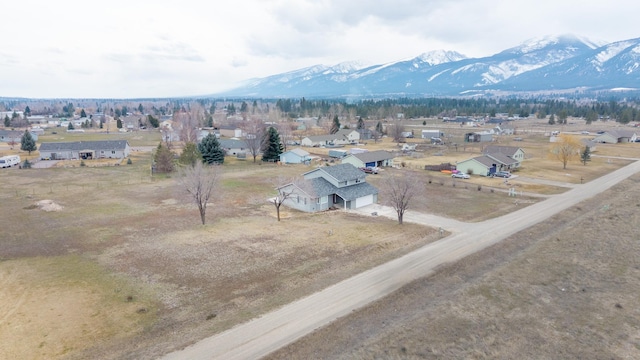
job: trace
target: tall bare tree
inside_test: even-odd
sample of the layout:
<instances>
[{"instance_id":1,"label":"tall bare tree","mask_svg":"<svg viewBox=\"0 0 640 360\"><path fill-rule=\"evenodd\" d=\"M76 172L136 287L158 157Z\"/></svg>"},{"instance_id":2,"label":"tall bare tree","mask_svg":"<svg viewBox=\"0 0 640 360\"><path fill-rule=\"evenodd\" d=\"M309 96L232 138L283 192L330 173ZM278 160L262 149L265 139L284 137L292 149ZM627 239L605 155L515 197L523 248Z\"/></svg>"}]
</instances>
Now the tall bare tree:
<instances>
[{"instance_id":1,"label":"tall bare tree","mask_svg":"<svg viewBox=\"0 0 640 360\"><path fill-rule=\"evenodd\" d=\"M176 110L173 115L173 120L176 124L176 128L180 130L179 131L180 141L186 142L197 142L197 130L198 124L195 116L189 112L182 110Z\"/></svg>"},{"instance_id":2,"label":"tall bare tree","mask_svg":"<svg viewBox=\"0 0 640 360\"><path fill-rule=\"evenodd\" d=\"M386 172L382 184L382 189L384 202L389 206L393 207L397 214L399 224L403 224L403 217L410 204L412 199L419 193L421 187L421 183L419 179L419 174L411 171L402 171L402 173L396 173Z\"/></svg>"},{"instance_id":3,"label":"tall bare tree","mask_svg":"<svg viewBox=\"0 0 640 360\"><path fill-rule=\"evenodd\" d=\"M202 223L204 226L206 222L206 214L207 206L215 189L217 188L221 177L222 167L218 165L206 165L199 161L193 166L187 166L179 170L180 175L178 179L182 187L186 192L191 201L197 205Z\"/></svg>"},{"instance_id":4,"label":"tall bare tree","mask_svg":"<svg viewBox=\"0 0 640 360\"><path fill-rule=\"evenodd\" d=\"M280 210L281 206L286 200L295 196L301 192L310 195L314 193L313 189L311 187L310 183L301 178L292 179L280 176L276 180L275 184L277 192L277 195L273 198L271 200L275 207L277 215L277 220L280 221Z\"/></svg>"},{"instance_id":5,"label":"tall bare tree","mask_svg":"<svg viewBox=\"0 0 640 360\"><path fill-rule=\"evenodd\" d=\"M246 135L244 140L247 146L249 152L253 158L253 161L255 164L257 156L261 153L265 137L264 135L266 130L263 121L259 118L254 118L249 120L242 124L243 129Z\"/></svg>"},{"instance_id":6,"label":"tall bare tree","mask_svg":"<svg viewBox=\"0 0 640 360\"><path fill-rule=\"evenodd\" d=\"M404 123L400 120L395 120L388 130L389 136L391 136L395 142L399 142L402 137L402 133L406 130L405 129Z\"/></svg>"}]
</instances>

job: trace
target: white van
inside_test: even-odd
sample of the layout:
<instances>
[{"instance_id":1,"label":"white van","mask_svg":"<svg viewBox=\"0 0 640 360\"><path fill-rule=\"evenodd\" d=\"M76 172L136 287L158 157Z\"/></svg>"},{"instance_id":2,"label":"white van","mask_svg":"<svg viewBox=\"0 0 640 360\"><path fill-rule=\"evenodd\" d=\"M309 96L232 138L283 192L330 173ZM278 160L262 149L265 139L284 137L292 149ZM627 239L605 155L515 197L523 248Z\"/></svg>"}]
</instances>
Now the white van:
<instances>
[{"instance_id":1,"label":"white van","mask_svg":"<svg viewBox=\"0 0 640 360\"><path fill-rule=\"evenodd\" d=\"M5 156L0 158L0 168L5 168L17 165L19 165L20 161L20 156L18 155L8 155L10 156Z\"/></svg>"}]
</instances>

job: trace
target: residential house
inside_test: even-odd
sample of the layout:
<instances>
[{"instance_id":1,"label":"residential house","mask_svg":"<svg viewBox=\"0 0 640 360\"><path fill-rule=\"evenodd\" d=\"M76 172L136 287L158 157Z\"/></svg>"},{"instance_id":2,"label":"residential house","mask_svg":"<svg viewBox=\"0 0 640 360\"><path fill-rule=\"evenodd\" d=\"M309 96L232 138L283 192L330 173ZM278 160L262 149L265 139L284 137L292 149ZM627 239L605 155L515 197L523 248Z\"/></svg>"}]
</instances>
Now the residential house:
<instances>
[{"instance_id":1,"label":"residential house","mask_svg":"<svg viewBox=\"0 0 640 360\"><path fill-rule=\"evenodd\" d=\"M308 136L301 140L301 146L314 147L332 145L340 145L357 144L360 139L360 134L358 131L349 129L343 129L333 134L324 135Z\"/></svg>"},{"instance_id":2,"label":"residential house","mask_svg":"<svg viewBox=\"0 0 640 360\"><path fill-rule=\"evenodd\" d=\"M456 169L461 172L483 176L489 176L498 171L511 171L519 168L525 158L525 154L522 148L511 146L505 146L487 145L483 151L483 155L457 163Z\"/></svg>"},{"instance_id":3,"label":"residential house","mask_svg":"<svg viewBox=\"0 0 640 360\"><path fill-rule=\"evenodd\" d=\"M636 132L629 130L609 130L604 133L597 136L592 140L598 143L618 143L635 142L637 138Z\"/></svg>"},{"instance_id":4,"label":"residential house","mask_svg":"<svg viewBox=\"0 0 640 360\"><path fill-rule=\"evenodd\" d=\"M291 163L289 164L309 163L311 160L310 154L306 151L302 149L298 148L293 149L280 154L280 162L286 164Z\"/></svg>"},{"instance_id":5,"label":"residential house","mask_svg":"<svg viewBox=\"0 0 640 360\"><path fill-rule=\"evenodd\" d=\"M248 146L245 141L237 139L218 139L220 146L224 151L226 155L232 155L245 154L249 151Z\"/></svg>"},{"instance_id":6,"label":"residential house","mask_svg":"<svg viewBox=\"0 0 640 360\"><path fill-rule=\"evenodd\" d=\"M384 150L379 150L375 151L370 151L359 153L353 153L345 157L341 160L342 164L351 164L358 168L373 167L389 167L393 166L393 162L394 156L391 152Z\"/></svg>"},{"instance_id":7,"label":"residential house","mask_svg":"<svg viewBox=\"0 0 640 360\"><path fill-rule=\"evenodd\" d=\"M511 122L504 122L494 127L494 133L501 135L514 135L515 133L515 128Z\"/></svg>"},{"instance_id":8,"label":"residential house","mask_svg":"<svg viewBox=\"0 0 640 360\"><path fill-rule=\"evenodd\" d=\"M331 208L348 209L359 208L377 202L378 190L373 186L366 182L366 174L350 164L339 164L339 165L319 167L303 174L303 180L297 183L291 183L278 188L278 191L291 194L283 204L287 206L301 211L312 212L327 210Z\"/></svg>"},{"instance_id":9,"label":"residential house","mask_svg":"<svg viewBox=\"0 0 640 360\"><path fill-rule=\"evenodd\" d=\"M42 143L39 150L40 154L40 159L45 160L59 160L82 159L113 158L124 158L129 156L131 149L127 140L106 140L102 141L89 141L67 142L50 142Z\"/></svg>"},{"instance_id":10,"label":"residential house","mask_svg":"<svg viewBox=\"0 0 640 360\"><path fill-rule=\"evenodd\" d=\"M8 143L12 141L17 143L21 143L22 136L24 135L24 131L16 130L0 130L0 142L3 142ZM29 132L34 140L35 141L39 140L38 139L38 133L33 131L29 131Z\"/></svg>"},{"instance_id":11,"label":"residential house","mask_svg":"<svg viewBox=\"0 0 640 360\"><path fill-rule=\"evenodd\" d=\"M483 154L491 156L493 155L500 154L505 155L513 160L517 161L516 167L520 167L522 162L525 158L525 153L523 149L519 147L513 146L504 146L492 145L488 145L484 147Z\"/></svg>"},{"instance_id":12,"label":"residential house","mask_svg":"<svg viewBox=\"0 0 640 360\"><path fill-rule=\"evenodd\" d=\"M583 138L583 139L580 140L582 145L583 145L583 149L588 146L590 150L590 152L594 152L597 151L597 144L595 141Z\"/></svg>"},{"instance_id":13,"label":"residential house","mask_svg":"<svg viewBox=\"0 0 640 360\"><path fill-rule=\"evenodd\" d=\"M464 141L467 142L489 142L493 141L493 137L492 132L486 131L480 131L482 132L478 132L466 133L464 137Z\"/></svg>"}]
</instances>

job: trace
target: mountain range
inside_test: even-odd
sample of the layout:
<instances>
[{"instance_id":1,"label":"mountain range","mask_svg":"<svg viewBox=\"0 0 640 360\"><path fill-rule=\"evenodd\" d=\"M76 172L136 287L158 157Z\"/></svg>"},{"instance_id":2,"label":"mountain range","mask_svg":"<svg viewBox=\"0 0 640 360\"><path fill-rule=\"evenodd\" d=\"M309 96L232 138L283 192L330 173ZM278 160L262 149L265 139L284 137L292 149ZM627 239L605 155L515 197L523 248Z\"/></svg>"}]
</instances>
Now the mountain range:
<instances>
[{"instance_id":1,"label":"mountain range","mask_svg":"<svg viewBox=\"0 0 640 360\"><path fill-rule=\"evenodd\" d=\"M635 91L640 90L640 38L603 44L573 35L560 35L528 40L517 46L487 57L469 58L457 52L440 50L428 52L411 59L365 67L360 66L353 61L332 66L318 65L289 72L246 81L242 86L215 96L259 98L357 98L451 96L470 96L498 94L529 94L533 93L558 94L585 92Z\"/></svg>"}]
</instances>

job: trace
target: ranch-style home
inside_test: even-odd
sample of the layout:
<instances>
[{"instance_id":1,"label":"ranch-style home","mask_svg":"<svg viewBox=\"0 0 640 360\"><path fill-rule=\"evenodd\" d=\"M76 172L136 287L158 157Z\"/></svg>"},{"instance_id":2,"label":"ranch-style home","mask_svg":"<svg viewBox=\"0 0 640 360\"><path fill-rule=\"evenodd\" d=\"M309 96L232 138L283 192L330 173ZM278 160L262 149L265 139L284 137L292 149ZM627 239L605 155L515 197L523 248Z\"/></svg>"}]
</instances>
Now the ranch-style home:
<instances>
[{"instance_id":1,"label":"ranch-style home","mask_svg":"<svg viewBox=\"0 0 640 360\"><path fill-rule=\"evenodd\" d=\"M14 130L0 130L0 142L6 142L8 143L12 141L17 143L19 144L25 132L24 131ZM38 136L37 132L31 131L29 131L34 141L38 141Z\"/></svg>"},{"instance_id":2,"label":"ranch-style home","mask_svg":"<svg viewBox=\"0 0 640 360\"><path fill-rule=\"evenodd\" d=\"M520 167L525 155L523 150L519 147L503 146L486 146L483 152L484 155L459 162L456 166L457 170L464 173L485 176L489 176L498 171L511 171Z\"/></svg>"},{"instance_id":3,"label":"ranch-style home","mask_svg":"<svg viewBox=\"0 0 640 360\"><path fill-rule=\"evenodd\" d=\"M306 151L302 149L298 148L293 149L280 154L280 162L287 164L294 164L307 163L311 161L310 154Z\"/></svg>"},{"instance_id":4,"label":"ranch-style home","mask_svg":"<svg viewBox=\"0 0 640 360\"><path fill-rule=\"evenodd\" d=\"M248 151L248 146L245 141L237 139L220 139L218 140L220 147L224 150L226 155L232 155L234 156L240 154L246 154Z\"/></svg>"},{"instance_id":5,"label":"ranch-style home","mask_svg":"<svg viewBox=\"0 0 640 360\"><path fill-rule=\"evenodd\" d=\"M609 130L604 133L599 135L592 140L598 143L618 143L635 142L637 138L636 132L629 130Z\"/></svg>"},{"instance_id":6,"label":"ranch-style home","mask_svg":"<svg viewBox=\"0 0 640 360\"><path fill-rule=\"evenodd\" d=\"M360 153L351 154L342 159L341 162L342 164L349 163L353 165L358 168L373 167L393 167L393 162L394 156L391 152L384 150L378 150L376 151L368 151Z\"/></svg>"},{"instance_id":7,"label":"ranch-style home","mask_svg":"<svg viewBox=\"0 0 640 360\"><path fill-rule=\"evenodd\" d=\"M306 212L315 212L327 210L331 208L348 209L355 209L377 202L378 190L373 186L366 182L366 174L351 164L341 164L333 166L320 167L305 173L301 181L288 184L278 188L278 192L291 194L283 204L289 207Z\"/></svg>"},{"instance_id":8,"label":"ranch-style home","mask_svg":"<svg viewBox=\"0 0 640 360\"><path fill-rule=\"evenodd\" d=\"M301 146L314 147L330 145L340 145L357 144L360 139L360 134L357 130L343 129L334 134L311 136L304 137L301 141Z\"/></svg>"},{"instance_id":9,"label":"ranch-style home","mask_svg":"<svg viewBox=\"0 0 640 360\"><path fill-rule=\"evenodd\" d=\"M131 149L127 140L107 140L103 141L89 141L67 142L51 142L41 143L39 151L41 160L60 160L83 159L114 158L124 158L129 156Z\"/></svg>"}]
</instances>

